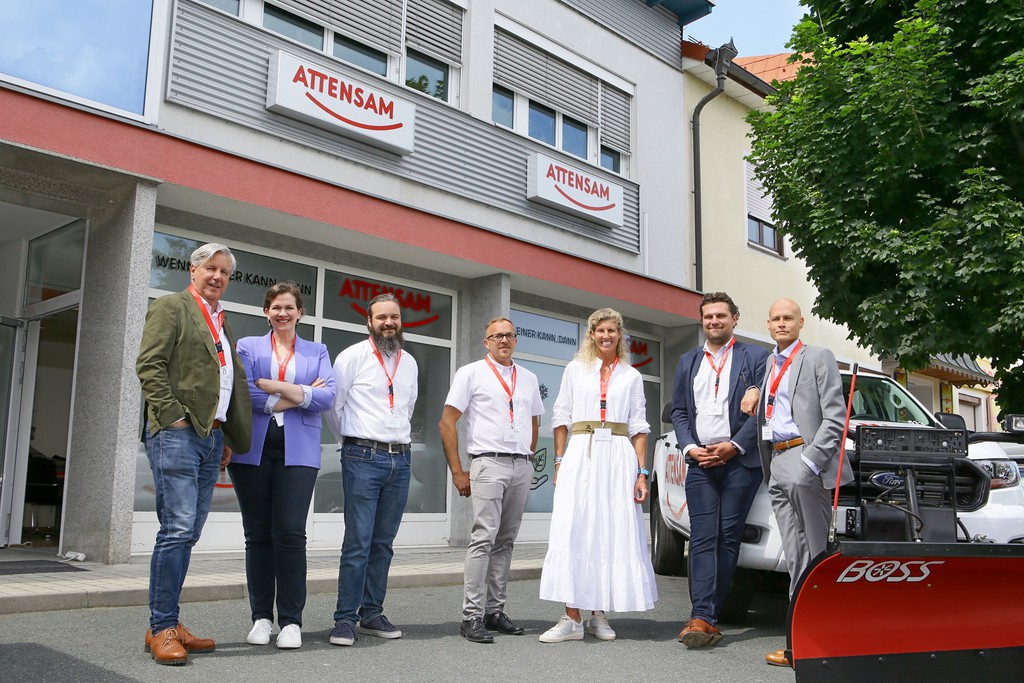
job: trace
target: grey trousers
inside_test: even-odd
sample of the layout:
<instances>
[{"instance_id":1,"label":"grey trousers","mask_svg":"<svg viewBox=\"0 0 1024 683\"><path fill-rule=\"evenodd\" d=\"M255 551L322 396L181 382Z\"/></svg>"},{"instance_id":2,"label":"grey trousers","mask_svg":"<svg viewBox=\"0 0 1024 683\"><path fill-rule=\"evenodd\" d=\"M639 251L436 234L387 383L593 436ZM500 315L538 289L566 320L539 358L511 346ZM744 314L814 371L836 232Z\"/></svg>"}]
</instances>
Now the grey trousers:
<instances>
[{"instance_id":1,"label":"grey trousers","mask_svg":"<svg viewBox=\"0 0 1024 683\"><path fill-rule=\"evenodd\" d=\"M768 490L781 535L784 553L791 580L789 594L793 596L798 580L813 558L825 550L831 517L831 492L824 488L820 479L801 459L803 446L792 448L772 457Z\"/></svg>"},{"instance_id":2,"label":"grey trousers","mask_svg":"<svg viewBox=\"0 0 1024 683\"><path fill-rule=\"evenodd\" d=\"M513 545L521 524L533 475L533 468L528 459L501 457L479 457L473 459L470 469L471 495L474 513L474 521L465 562L463 619L471 619L504 610Z\"/></svg>"}]
</instances>

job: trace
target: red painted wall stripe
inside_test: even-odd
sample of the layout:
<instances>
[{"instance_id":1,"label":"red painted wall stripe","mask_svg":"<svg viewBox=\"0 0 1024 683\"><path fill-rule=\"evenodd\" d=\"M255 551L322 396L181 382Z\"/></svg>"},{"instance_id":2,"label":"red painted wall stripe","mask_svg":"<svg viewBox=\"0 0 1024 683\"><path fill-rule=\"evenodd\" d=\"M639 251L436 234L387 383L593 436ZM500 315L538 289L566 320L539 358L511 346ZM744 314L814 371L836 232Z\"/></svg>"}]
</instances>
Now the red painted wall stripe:
<instances>
[{"instance_id":1,"label":"red painted wall stripe","mask_svg":"<svg viewBox=\"0 0 1024 683\"><path fill-rule=\"evenodd\" d=\"M166 135L142 126L86 112L0 87L0 139L136 174L157 178L172 184L294 215L511 272L694 320L701 296L695 292L426 213Z\"/></svg>"}]
</instances>

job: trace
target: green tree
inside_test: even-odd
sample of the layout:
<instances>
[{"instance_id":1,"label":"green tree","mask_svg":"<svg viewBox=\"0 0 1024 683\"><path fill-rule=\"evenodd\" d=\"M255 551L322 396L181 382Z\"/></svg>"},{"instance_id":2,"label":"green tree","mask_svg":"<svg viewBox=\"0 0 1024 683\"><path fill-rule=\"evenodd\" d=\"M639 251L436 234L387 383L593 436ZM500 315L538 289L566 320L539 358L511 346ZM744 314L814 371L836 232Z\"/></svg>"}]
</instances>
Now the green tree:
<instances>
[{"instance_id":1,"label":"green tree","mask_svg":"<svg viewBox=\"0 0 1024 683\"><path fill-rule=\"evenodd\" d=\"M752 160L764 185L774 198L777 226L789 236L797 254L805 260L820 294L813 312L849 328L854 339L914 370L927 364L930 356L942 352L989 357L997 368L1000 404L1009 412L1024 412L1024 133L1024 3L1020 0L802 0L809 13L795 29L790 44L801 66L794 80L782 83L770 102L775 108L748 116L753 129Z\"/></svg>"}]
</instances>

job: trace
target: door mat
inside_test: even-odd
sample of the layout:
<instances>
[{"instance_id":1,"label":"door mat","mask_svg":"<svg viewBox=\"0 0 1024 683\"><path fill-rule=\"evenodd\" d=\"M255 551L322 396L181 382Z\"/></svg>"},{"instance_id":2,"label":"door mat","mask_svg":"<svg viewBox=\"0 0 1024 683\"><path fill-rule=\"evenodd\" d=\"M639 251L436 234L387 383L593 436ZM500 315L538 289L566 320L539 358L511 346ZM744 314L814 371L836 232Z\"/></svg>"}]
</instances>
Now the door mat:
<instances>
[{"instance_id":1,"label":"door mat","mask_svg":"<svg viewBox=\"0 0 1024 683\"><path fill-rule=\"evenodd\" d=\"M24 574L87 571L87 569L65 562L46 560L20 560L12 561L0 562L0 575L7 575Z\"/></svg>"}]
</instances>

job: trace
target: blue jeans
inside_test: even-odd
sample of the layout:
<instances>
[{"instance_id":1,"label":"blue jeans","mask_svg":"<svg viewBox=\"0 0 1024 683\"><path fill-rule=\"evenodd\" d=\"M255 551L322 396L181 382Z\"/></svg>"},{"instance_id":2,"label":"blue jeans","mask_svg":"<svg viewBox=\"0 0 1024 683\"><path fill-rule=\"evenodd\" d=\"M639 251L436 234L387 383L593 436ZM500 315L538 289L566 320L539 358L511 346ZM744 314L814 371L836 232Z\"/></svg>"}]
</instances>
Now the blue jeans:
<instances>
[{"instance_id":1,"label":"blue jeans","mask_svg":"<svg viewBox=\"0 0 1024 683\"><path fill-rule=\"evenodd\" d=\"M713 625L717 623L718 615L724 603L735 571L746 518L763 477L761 469L745 467L734 457L721 467L702 468L689 458L685 483L686 497L691 526L689 573L690 596L692 605L691 618L699 618Z\"/></svg>"},{"instance_id":2,"label":"blue jeans","mask_svg":"<svg viewBox=\"0 0 1024 683\"><path fill-rule=\"evenodd\" d=\"M154 634L179 624L179 596L189 565L192 548L198 541L209 512L223 452L223 435L220 429L215 429L203 440L190 425L182 428L165 428L154 436L146 435L146 452L154 477L157 517L160 525L151 559L149 599L151 614L150 625Z\"/></svg>"},{"instance_id":3,"label":"blue jeans","mask_svg":"<svg viewBox=\"0 0 1024 683\"><path fill-rule=\"evenodd\" d=\"M382 613L390 565L393 557L392 543L397 533L408 497L410 478L410 451L394 454L357 445L345 445L341 456L345 530L339 568L338 597L334 622L365 622Z\"/></svg>"}]
</instances>

